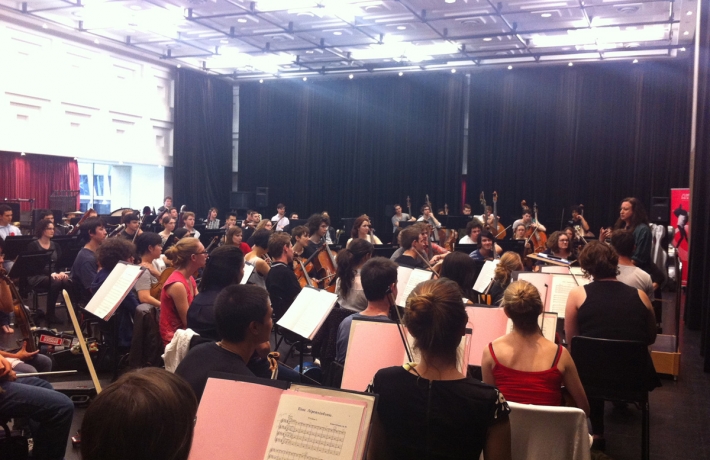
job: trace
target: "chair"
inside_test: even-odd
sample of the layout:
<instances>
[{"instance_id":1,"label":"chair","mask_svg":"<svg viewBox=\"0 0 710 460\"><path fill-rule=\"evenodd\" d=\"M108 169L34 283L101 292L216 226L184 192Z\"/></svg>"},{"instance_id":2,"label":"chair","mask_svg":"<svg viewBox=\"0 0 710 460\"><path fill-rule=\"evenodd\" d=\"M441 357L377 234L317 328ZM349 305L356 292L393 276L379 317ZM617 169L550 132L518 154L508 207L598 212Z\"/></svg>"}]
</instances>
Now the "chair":
<instances>
[{"instance_id":1,"label":"chair","mask_svg":"<svg viewBox=\"0 0 710 460\"><path fill-rule=\"evenodd\" d=\"M636 404L642 410L642 459L649 459L649 403L648 392L660 385L646 343L635 341L613 340L576 336L571 340L572 354L582 383L588 399Z\"/></svg>"},{"instance_id":2,"label":"chair","mask_svg":"<svg viewBox=\"0 0 710 460\"><path fill-rule=\"evenodd\" d=\"M569 407L545 406L530 405L508 402L511 409L510 417L512 460L536 459L555 460L590 460L590 441L585 414L581 409Z\"/></svg>"}]
</instances>

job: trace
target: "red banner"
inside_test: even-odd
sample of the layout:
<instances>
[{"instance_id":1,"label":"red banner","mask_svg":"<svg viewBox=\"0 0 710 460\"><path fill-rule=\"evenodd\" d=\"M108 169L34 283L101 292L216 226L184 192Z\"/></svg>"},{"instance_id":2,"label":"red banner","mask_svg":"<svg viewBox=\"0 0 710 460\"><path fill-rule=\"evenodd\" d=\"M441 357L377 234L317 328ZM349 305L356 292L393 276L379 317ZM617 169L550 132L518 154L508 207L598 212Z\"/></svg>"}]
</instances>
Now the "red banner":
<instances>
[{"instance_id":1,"label":"red banner","mask_svg":"<svg viewBox=\"0 0 710 460\"><path fill-rule=\"evenodd\" d=\"M671 205L670 224L675 230L673 245L676 247L677 255L682 263L682 284L687 285L688 255L688 240L690 237L690 221L689 217L690 205L690 193L688 188L680 188L678 189L671 189Z\"/></svg>"}]
</instances>

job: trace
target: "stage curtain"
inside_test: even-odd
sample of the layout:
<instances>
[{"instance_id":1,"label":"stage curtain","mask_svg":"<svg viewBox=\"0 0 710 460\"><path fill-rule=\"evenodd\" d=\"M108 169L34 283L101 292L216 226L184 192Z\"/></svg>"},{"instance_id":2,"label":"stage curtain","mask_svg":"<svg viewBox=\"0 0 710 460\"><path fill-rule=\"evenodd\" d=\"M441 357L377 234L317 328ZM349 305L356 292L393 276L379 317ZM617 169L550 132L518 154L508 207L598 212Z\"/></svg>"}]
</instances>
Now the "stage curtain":
<instances>
[{"instance_id":1,"label":"stage curtain","mask_svg":"<svg viewBox=\"0 0 710 460\"><path fill-rule=\"evenodd\" d=\"M232 161L232 119L233 105L232 86L224 80L199 72L178 68L175 86L175 96L173 178L173 202L177 208L185 204L188 210L196 212L198 217L206 215L209 208L213 206L218 207L221 216L229 207L229 193L231 189Z\"/></svg>"},{"instance_id":2,"label":"stage curtain","mask_svg":"<svg viewBox=\"0 0 710 460\"><path fill-rule=\"evenodd\" d=\"M710 70L707 65L710 60L710 5L704 2L701 6L701 21L700 36L695 38L700 47L699 89L698 100L696 145L691 194L689 269L685 314L686 325L691 329L701 331L701 353L704 357L704 372L710 372L710 282L710 231L710 183L708 179L710 175Z\"/></svg>"},{"instance_id":3,"label":"stage curtain","mask_svg":"<svg viewBox=\"0 0 710 460\"><path fill-rule=\"evenodd\" d=\"M61 190L79 190L79 174L77 162L72 158L56 156L30 154L23 156L16 152L0 152L0 195L11 200L15 198L26 199L35 199L33 208L50 208L50 202L49 197L53 192ZM21 203L21 211L27 211L31 209L31 203ZM75 209L79 209L79 196L77 195Z\"/></svg>"},{"instance_id":4,"label":"stage curtain","mask_svg":"<svg viewBox=\"0 0 710 460\"><path fill-rule=\"evenodd\" d=\"M373 220L379 237L385 242L391 239L392 229L384 206L399 203L405 208L406 196L411 196L413 214L417 216L427 193L435 209L448 204L452 212L460 206L459 192L462 157L462 137L464 76L449 74L416 75L312 81L291 80L241 84L240 91L239 189L254 192L257 187L269 187L268 209L263 210L268 218L275 213L275 204L285 202L288 213L297 211L301 218L328 209L336 227L340 217L355 217L365 213Z\"/></svg>"},{"instance_id":5,"label":"stage curtain","mask_svg":"<svg viewBox=\"0 0 710 460\"><path fill-rule=\"evenodd\" d=\"M469 141L468 148L468 200L476 205L480 191L484 191L490 205L490 193L495 190L499 193L499 214L504 225L509 225L521 215L520 203L524 198L531 207L535 201L539 205L540 219L550 232L559 229L563 213L566 221L570 216L569 207L574 204L585 204L585 215L596 235L601 226L612 226L618 217L619 203L624 197L636 196L649 208L652 196L670 197L670 188L689 186L690 90L691 80L689 59L633 63L627 62L585 64L482 72L471 76Z\"/></svg>"}]
</instances>

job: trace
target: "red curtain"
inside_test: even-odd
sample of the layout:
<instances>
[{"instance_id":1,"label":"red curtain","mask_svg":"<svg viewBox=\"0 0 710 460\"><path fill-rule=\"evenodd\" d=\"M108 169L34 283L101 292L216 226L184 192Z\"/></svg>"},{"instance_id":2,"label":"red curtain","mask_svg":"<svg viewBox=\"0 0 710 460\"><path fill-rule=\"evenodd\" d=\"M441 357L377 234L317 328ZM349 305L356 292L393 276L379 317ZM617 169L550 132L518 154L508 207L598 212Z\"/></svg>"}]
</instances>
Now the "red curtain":
<instances>
[{"instance_id":1,"label":"red curtain","mask_svg":"<svg viewBox=\"0 0 710 460\"><path fill-rule=\"evenodd\" d=\"M21 202L21 210L27 211L33 208L50 208L49 196L56 191L79 190L79 178L78 163L73 158L42 155L27 155L22 157L20 153L6 152L0 152L0 198L12 201L16 199L34 199L33 207L29 202ZM79 209L79 197L77 193L75 209Z\"/></svg>"}]
</instances>

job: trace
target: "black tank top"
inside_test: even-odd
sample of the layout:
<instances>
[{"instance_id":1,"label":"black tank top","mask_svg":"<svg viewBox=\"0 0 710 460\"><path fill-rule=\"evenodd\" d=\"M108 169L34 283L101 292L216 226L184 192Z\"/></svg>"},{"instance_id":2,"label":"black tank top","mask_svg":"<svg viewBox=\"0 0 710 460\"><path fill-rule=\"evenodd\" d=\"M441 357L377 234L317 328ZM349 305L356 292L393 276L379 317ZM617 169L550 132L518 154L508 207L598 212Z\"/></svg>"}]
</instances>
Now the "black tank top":
<instances>
[{"instance_id":1,"label":"black tank top","mask_svg":"<svg viewBox=\"0 0 710 460\"><path fill-rule=\"evenodd\" d=\"M587 298L578 310L578 328L580 336L619 340L634 340L649 343L648 310L638 295L638 290L621 282L609 281L598 281L584 286Z\"/></svg>"}]
</instances>

